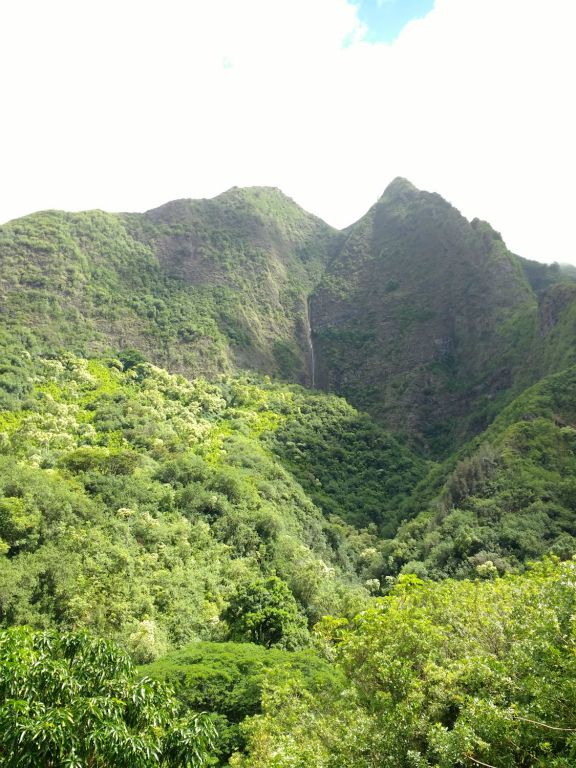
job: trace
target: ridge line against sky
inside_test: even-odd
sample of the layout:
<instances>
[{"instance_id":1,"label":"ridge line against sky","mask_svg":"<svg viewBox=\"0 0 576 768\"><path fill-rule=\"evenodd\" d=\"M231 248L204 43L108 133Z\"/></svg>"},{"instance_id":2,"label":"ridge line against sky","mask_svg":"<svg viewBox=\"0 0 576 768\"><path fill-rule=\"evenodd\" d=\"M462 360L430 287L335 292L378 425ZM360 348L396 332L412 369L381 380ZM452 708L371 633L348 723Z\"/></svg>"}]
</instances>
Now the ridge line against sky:
<instances>
[{"instance_id":1,"label":"ridge line against sky","mask_svg":"<svg viewBox=\"0 0 576 768\"><path fill-rule=\"evenodd\" d=\"M576 123L571 102L576 56L571 34L576 10L569 0L436 0L430 13L413 0L117 0L21 0L0 5L2 88L0 222L41 209L147 210L172 199L212 197L233 186L275 186L327 222L341 229L361 217L395 176L404 176L420 188L438 192L469 217L483 217L502 233L511 250L529 258L576 263L576 236L572 222ZM404 19L409 3L417 16L395 33L384 12Z\"/></svg>"}]
</instances>

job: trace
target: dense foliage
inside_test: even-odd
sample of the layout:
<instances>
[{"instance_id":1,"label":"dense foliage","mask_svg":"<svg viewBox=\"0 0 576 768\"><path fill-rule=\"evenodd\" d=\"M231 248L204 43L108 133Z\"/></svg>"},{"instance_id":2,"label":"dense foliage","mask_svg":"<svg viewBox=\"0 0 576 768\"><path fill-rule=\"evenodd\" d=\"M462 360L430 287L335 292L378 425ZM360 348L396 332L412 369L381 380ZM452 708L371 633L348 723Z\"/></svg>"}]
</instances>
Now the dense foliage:
<instances>
[{"instance_id":1,"label":"dense foliage","mask_svg":"<svg viewBox=\"0 0 576 768\"><path fill-rule=\"evenodd\" d=\"M257 643L268 648L275 647L295 650L306 645L308 641L308 634L305 621L290 590L284 582L274 575L240 587L231 597L223 616L229 627L229 635L232 640Z\"/></svg>"},{"instance_id":2,"label":"dense foliage","mask_svg":"<svg viewBox=\"0 0 576 768\"><path fill-rule=\"evenodd\" d=\"M218 736L215 748L223 765L233 752L244 750L245 743L241 725L246 717L260 713L263 691L270 680L287 682L297 675L304 691L333 691L336 696L344 684L342 673L312 650L289 652L275 648L269 649L251 643L211 642L197 642L171 653L140 670L143 674L169 682L182 704L192 711L210 711L217 726Z\"/></svg>"},{"instance_id":3,"label":"dense foliage","mask_svg":"<svg viewBox=\"0 0 576 768\"><path fill-rule=\"evenodd\" d=\"M287 599L297 602L290 609L304 639L306 627L327 613L353 614L368 596L362 583L376 540L375 531L358 531L330 512L341 509L350 520L355 508L386 509L421 465L389 437L372 428L371 440L354 456L360 471L390 480L381 484L348 489L347 498L338 498L342 484L327 485L318 503L327 502L324 516L289 471L284 449L275 454L284 427L304 417L312 401L317 420L331 424L325 450L342 454L351 435L359 444L366 429L358 413L337 398L307 394L303 389L235 378L215 384L172 376L126 352L121 360L87 360L68 354L33 360L23 350L19 356L12 350L21 392L4 387L6 409L0 416L0 619L4 625L27 623L37 626L84 627L127 643L138 661L147 661L192 639L224 639L230 631L237 637L241 620L224 611L234 595L266 578L278 576ZM311 468L319 463L317 448L299 441L301 455L316 456Z\"/></svg>"},{"instance_id":4,"label":"dense foliage","mask_svg":"<svg viewBox=\"0 0 576 768\"><path fill-rule=\"evenodd\" d=\"M573 270L518 259L485 221L468 221L442 199L397 179L364 218L339 234L274 189L233 189L213 200L177 201L145 214L43 212L0 226L0 766L234 766L242 768L458 768L480 764L491 768L566 768L576 763L575 680L576 544L576 287ZM297 382L343 393L379 420L358 411L342 398L304 389Z\"/></svg>"},{"instance_id":5,"label":"dense foliage","mask_svg":"<svg viewBox=\"0 0 576 768\"><path fill-rule=\"evenodd\" d=\"M297 677L268 685L264 697L264 712L243 725L249 741L248 756L233 758L233 764L245 768L380 768L457 768L476 764L509 768L570 768L576 759L576 685L576 634L573 627L576 604L576 563L547 562L524 575L481 581L422 582L413 576L402 577L390 595L350 622L326 619L319 627L319 639L348 677L339 694L305 691Z\"/></svg>"},{"instance_id":6,"label":"dense foliage","mask_svg":"<svg viewBox=\"0 0 576 768\"><path fill-rule=\"evenodd\" d=\"M345 400L318 395L300 398L298 409L287 414L287 418L270 437L268 444L302 485L312 499L325 513L335 515L358 528L375 526L381 536L392 535L396 530L402 514L402 504L411 493L416 483L426 475L427 464L374 422L370 417L351 408Z\"/></svg>"},{"instance_id":7,"label":"dense foliage","mask_svg":"<svg viewBox=\"0 0 576 768\"><path fill-rule=\"evenodd\" d=\"M168 688L154 680L137 676L127 655L104 640L96 640L79 633L34 632L26 628L0 630L0 765L10 768L86 768L151 768L155 766L167 768L200 768L207 765L214 745L215 730L213 725L206 716L180 717L180 707Z\"/></svg>"},{"instance_id":8,"label":"dense foliage","mask_svg":"<svg viewBox=\"0 0 576 768\"><path fill-rule=\"evenodd\" d=\"M570 368L564 372L547 378L527 391L504 410L489 429L464 450L456 462L453 458L443 469L443 482L434 499L423 504L424 508L414 519L402 525L393 541L385 542L380 547L381 561L379 573L393 575L400 570L433 577L482 575L491 570L502 573L546 553L553 553L565 558L576 554L576 368Z\"/></svg>"}]
</instances>

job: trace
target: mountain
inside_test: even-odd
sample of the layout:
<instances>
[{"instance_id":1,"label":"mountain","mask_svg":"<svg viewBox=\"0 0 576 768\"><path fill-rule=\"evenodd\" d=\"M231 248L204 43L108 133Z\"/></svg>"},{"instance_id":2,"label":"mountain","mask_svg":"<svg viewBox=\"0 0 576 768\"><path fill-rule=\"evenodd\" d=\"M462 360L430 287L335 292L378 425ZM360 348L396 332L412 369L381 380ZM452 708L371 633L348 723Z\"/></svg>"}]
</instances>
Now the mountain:
<instances>
[{"instance_id":1,"label":"mountain","mask_svg":"<svg viewBox=\"0 0 576 768\"><path fill-rule=\"evenodd\" d=\"M135 347L159 364L191 375L212 374L245 368L260 370L304 383L310 382L310 336L307 297L332 253L338 233L302 209L275 188L232 189L212 200L179 200L144 214L110 214L100 211L72 214L50 210L13 221L0 228L2 327L18 337L33 336L40 350L63 348L90 354L112 349Z\"/></svg>"},{"instance_id":2,"label":"mountain","mask_svg":"<svg viewBox=\"0 0 576 768\"><path fill-rule=\"evenodd\" d=\"M573 336L576 284L566 268L538 264L510 254L499 234L483 221L468 221L440 195L419 191L403 178L394 180L371 211L344 232L335 231L274 188L234 188L211 200L177 200L144 214L68 213L49 211L19 219L0 228L1 314L3 332L26 344L32 354L68 349L82 355L134 349L156 364L192 377L250 370L340 394L426 455L442 458L486 427L503 406L541 377L575 363Z\"/></svg>"},{"instance_id":3,"label":"mountain","mask_svg":"<svg viewBox=\"0 0 576 768\"><path fill-rule=\"evenodd\" d=\"M284 468L320 524L367 531L365 545L375 552L362 562L343 554L333 532L320 549L343 561L345 578L383 578L411 568L437 576L470 574L483 558L506 570L544 552L571 550L573 510L556 468L564 467L569 489L573 471L565 445L573 416L551 404L533 416L530 454L514 463L516 435L529 429L522 419L509 425L506 414L522 412L534 385L548 392L552 382L561 381L568 401L574 390L576 285L567 269L530 262L509 252L499 234L483 221L469 221L439 195L421 191L399 177L361 220L339 234L273 188L232 189L211 200L179 200L143 214L41 212L1 227L3 364L0 370L0 403L5 407L5 453L38 463L41 471L72 470L64 450L53 451L49 427L43 440L32 436L28 424L49 424L57 411L77 419L72 390L59 371L105 366L114 393L101 418L99 404L80 418L91 424L99 418L116 423L114 450L123 444L135 463L152 461L136 455L148 445L141 430L173 445L179 435L162 436L135 389L129 397L113 366L129 377L146 365L146 357L188 377L209 376L234 415L223 422L233 444L267 413L258 448ZM279 389L259 378L251 389L240 378L248 369L342 394L374 419L340 399ZM78 426L61 444L73 443L91 468L106 476L111 459L87 450L106 451L107 436L78 438ZM545 479L531 457L534 451L548 454L552 474ZM518 527L520 514L530 521L522 543L505 530ZM146 426L120 415L123 406L143 416ZM170 395L160 389L157 414L165 414ZM413 449L445 460L436 466L416 455ZM235 549L235 522L222 539ZM269 482L268 471L258 462L257 482ZM487 524L484 507L500 511ZM201 440L200 456L215 450ZM517 488L520 501L510 502L512 488ZM210 525L223 526L219 513ZM226 372L237 378L214 380ZM138 490L146 509L146 490Z\"/></svg>"},{"instance_id":4,"label":"mountain","mask_svg":"<svg viewBox=\"0 0 576 768\"><path fill-rule=\"evenodd\" d=\"M331 261L311 301L318 386L339 392L395 431L407 433L436 453L445 452L486 423L493 401L512 387L529 349L537 315L537 301L517 257L508 251L498 233L479 220L469 222L439 195L421 192L404 179L396 179L369 212L345 232L345 240L336 258Z\"/></svg>"},{"instance_id":5,"label":"mountain","mask_svg":"<svg viewBox=\"0 0 576 768\"><path fill-rule=\"evenodd\" d=\"M0 684L0 764L78 764L75 744L84 744L88 762L157 767L163 753L171 764L257 766L393 766L573 765L574 580L576 533L576 279L567 266L539 264L514 255L487 222L468 221L448 202L397 178L362 220L339 233L272 188L233 189L211 200L179 200L143 214L41 212L0 226ZM143 675L172 683L176 699L161 686ZM134 672L127 658L146 666Z\"/></svg>"}]
</instances>

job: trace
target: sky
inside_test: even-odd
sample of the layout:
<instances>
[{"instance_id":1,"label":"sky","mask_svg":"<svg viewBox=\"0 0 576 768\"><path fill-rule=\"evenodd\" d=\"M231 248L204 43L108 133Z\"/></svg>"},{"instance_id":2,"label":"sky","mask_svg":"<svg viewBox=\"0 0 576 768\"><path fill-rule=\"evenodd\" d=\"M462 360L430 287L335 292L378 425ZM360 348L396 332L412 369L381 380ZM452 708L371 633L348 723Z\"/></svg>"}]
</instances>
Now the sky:
<instances>
[{"instance_id":1,"label":"sky","mask_svg":"<svg viewBox=\"0 0 576 768\"><path fill-rule=\"evenodd\" d=\"M352 0L356 7L359 20L364 25L363 40L371 42L393 42L406 24L411 20L424 17L434 7L434 0Z\"/></svg>"},{"instance_id":2,"label":"sky","mask_svg":"<svg viewBox=\"0 0 576 768\"><path fill-rule=\"evenodd\" d=\"M0 222L40 209L144 211L172 199L211 197L233 186L263 185L279 187L303 207L341 229L361 217L395 176L403 176L422 189L438 192L467 216L489 220L515 252L532 259L576 263L576 228L573 223L576 168L574 90L576 50L573 40L576 5L570 0L262 0L2 0L0 10Z\"/></svg>"}]
</instances>

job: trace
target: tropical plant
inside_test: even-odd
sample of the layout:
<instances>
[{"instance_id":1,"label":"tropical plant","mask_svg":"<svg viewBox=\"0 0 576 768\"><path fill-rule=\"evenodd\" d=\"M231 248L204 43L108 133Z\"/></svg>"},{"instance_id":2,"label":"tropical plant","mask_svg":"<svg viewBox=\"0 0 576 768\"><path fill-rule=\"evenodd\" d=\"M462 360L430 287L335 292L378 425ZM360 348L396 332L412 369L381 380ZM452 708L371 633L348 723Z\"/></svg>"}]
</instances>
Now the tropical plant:
<instances>
[{"instance_id":1,"label":"tropical plant","mask_svg":"<svg viewBox=\"0 0 576 768\"><path fill-rule=\"evenodd\" d=\"M286 583L277 577L273 576L267 579L259 580L240 587L231 599L224 616L230 627L230 636L232 640L253 642L268 647L280 647L292 650L305 644L308 637L305 619L299 612L296 602Z\"/></svg>"},{"instance_id":2,"label":"tropical plant","mask_svg":"<svg viewBox=\"0 0 576 768\"><path fill-rule=\"evenodd\" d=\"M178 704L168 687L157 681L138 677L127 655L110 642L81 633L37 632L25 626L0 631L0 765L13 768L150 768L157 765L166 768L200 768L208 764L215 734L212 722L203 714L180 717Z\"/></svg>"}]
</instances>

